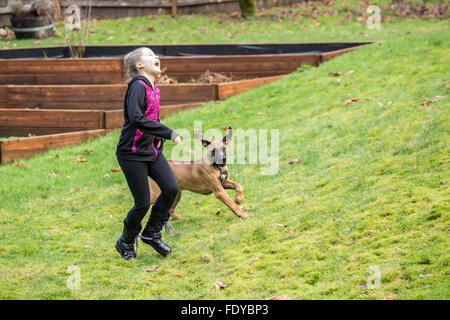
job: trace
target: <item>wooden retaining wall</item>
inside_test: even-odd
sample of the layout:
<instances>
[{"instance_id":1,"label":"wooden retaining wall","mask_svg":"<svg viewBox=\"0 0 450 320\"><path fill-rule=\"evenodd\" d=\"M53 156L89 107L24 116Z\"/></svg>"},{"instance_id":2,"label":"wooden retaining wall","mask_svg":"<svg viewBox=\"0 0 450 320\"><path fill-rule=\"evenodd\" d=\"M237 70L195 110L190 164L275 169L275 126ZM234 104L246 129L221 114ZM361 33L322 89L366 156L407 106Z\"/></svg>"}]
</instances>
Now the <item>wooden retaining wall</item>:
<instances>
[{"instance_id":1,"label":"wooden retaining wall","mask_svg":"<svg viewBox=\"0 0 450 320\"><path fill-rule=\"evenodd\" d=\"M55 134L17 139L4 141L0 141L0 163L7 163L12 161L15 159L25 158L38 153L44 152L50 149L54 149L83 142L91 138L106 134L109 130L102 129L97 130L92 130L76 132Z\"/></svg>"},{"instance_id":2,"label":"wooden retaining wall","mask_svg":"<svg viewBox=\"0 0 450 320\"><path fill-rule=\"evenodd\" d=\"M62 58L60 59L40 59L36 60L24 59L0 59L0 84L32 85L69 84L123 84L127 82L122 58L88 58L78 59ZM167 68L165 74L171 78L174 78L180 82L186 82L192 79L196 79L207 70L242 79L288 74L294 71L303 64L318 66L322 57L318 54L265 54L263 55L202 56L164 57L160 58L162 69Z\"/></svg>"},{"instance_id":3,"label":"wooden retaining wall","mask_svg":"<svg viewBox=\"0 0 450 320\"><path fill-rule=\"evenodd\" d=\"M122 85L114 84L111 85L0 85L0 108L17 109L29 108L50 109L106 110L122 110L126 91L128 85ZM161 93L160 106L173 105L197 104L215 100L220 100L267 83L277 80L283 76L274 76L261 78L237 81L219 84L162 84L158 85Z\"/></svg>"},{"instance_id":4,"label":"wooden retaining wall","mask_svg":"<svg viewBox=\"0 0 450 320\"><path fill-rule=\"evenodd\" d=\"M73 110L20 110L0 109L0 138L7 129L8 136L15 135L40 134L39 136L27 137L2 141L0 141L0 163L7 163L16 159L25 158L38 153L44 152L50 149L54 149L83 142L90 138L93 138L111 131L122 127L124 119L123 116L123 110L78 112L78 114L74 114ZM203 105L201 104L185 104L183 105L174 105L162 107L160 111L160 118L163 118L171 114ZM16 128L10 126L12 122L20 124L26 125L29 127ZM98 125L100 129L88 130L92 125ZM81 126L85 125L81 129L73 126ZM67 132L73 130L81 130L83 131ZM34 119L37 123L30 123ZM77 120L71 123L71 119ZM48 123L54 123L53 127ZM10 134L15 131L18 134ZM37 127L41 125L44 127Z\"/></svg>"}]
</instances>

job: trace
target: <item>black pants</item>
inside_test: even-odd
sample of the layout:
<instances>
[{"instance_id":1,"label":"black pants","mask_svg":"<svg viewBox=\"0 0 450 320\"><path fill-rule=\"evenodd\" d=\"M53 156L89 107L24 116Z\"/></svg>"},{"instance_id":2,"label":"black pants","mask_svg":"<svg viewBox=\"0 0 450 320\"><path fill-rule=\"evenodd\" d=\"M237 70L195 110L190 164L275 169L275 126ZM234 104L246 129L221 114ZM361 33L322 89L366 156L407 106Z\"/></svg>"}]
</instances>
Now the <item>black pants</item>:
<instances>
[{"instance_id":1,"label":"black pants","mask_svg":"<svg viewBox=\"0 0 450 320\"><path fill-rule=\"evenodd\" d=\"M159 186L161 193L152 208L148 224L148 231L153 232L160 232L164 224L169 218L169 211L179 191L178 185L172 170L162 152L155 161L133 161L117 158L120 166L125 176L129 188L134 198L134 205L128 213L124 222L127 227L133 229L137 229L141 227L141 222L148 211L150 207L150 194L148 177L151 177Z\"/></svg>"}]
</instances>

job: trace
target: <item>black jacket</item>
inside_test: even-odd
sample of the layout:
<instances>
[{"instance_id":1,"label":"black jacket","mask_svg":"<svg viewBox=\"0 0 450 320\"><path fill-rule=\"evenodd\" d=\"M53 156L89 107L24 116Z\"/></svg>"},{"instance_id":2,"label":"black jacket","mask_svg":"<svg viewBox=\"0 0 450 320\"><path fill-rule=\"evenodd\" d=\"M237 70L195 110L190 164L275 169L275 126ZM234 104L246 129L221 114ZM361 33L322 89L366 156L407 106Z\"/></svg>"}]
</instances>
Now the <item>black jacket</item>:
<instances>
[{"instance_id":1,"label":"black jacket","mask_svg":"<svg viewBox=\"0 0 450 320\"><path fill-rule=\"evenodd\" d=\"M174 140L178 135L176 132L159 122L159 90L156 85L152 86L146 77L142 76L136 76L128 83L128 87L124 101L124 123L116 150L116 156L125 160L152 161L156 160L158 155L163 152L163 144L166 139ZM155 149L159 141L161 141L161 145L159 149Z\"/></svg>"}]
</instances>

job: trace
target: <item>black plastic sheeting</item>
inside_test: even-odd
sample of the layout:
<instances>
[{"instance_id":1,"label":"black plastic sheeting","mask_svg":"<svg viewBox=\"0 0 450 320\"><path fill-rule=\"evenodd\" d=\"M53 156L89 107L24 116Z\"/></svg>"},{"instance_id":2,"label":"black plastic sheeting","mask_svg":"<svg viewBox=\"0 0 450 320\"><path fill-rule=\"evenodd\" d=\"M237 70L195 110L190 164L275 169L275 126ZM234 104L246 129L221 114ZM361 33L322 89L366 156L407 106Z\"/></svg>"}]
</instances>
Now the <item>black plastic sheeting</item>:
<instances>
[{"instance_id":1,"label":"black plastic sheeting","mask_svg":"<svg viewBox=\"0 0 450 320\"><path fill-rule=\"evenodd\" d=\"M146 46L154 51L159 57L179 56L244 55L273 54L318 54L367 44L371 42L355 42L353 43L300 43L278 44L212 44L190 45L150 45ZM71 58L69 47L42 47L40 48L8 49L0 50L0 59L32 59L55 58ZM84 58L103 58L122 57L127 53L137 48L146 45L118 45L116 46L87 46L85 50Z\"/></svg>"}]
</instances>

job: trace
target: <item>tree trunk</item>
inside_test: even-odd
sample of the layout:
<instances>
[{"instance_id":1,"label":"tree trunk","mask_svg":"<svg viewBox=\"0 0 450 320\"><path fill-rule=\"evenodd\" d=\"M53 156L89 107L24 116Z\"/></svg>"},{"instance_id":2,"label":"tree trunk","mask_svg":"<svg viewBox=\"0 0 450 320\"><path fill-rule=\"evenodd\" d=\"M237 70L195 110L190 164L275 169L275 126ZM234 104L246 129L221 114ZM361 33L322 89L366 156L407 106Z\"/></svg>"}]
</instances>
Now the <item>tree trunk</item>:
<instances>
[{"instance_id":1,"label":"tree trunk","mask_svg":"<svg viewBox=\"0 0 450 320\"><path fill-rule=\"evenodd\" d=\"M239 0L239 5L241 12L241 16L245 18L247 17L254 16L256 7L255 0Z\"/></svg>"}]
</instances>

